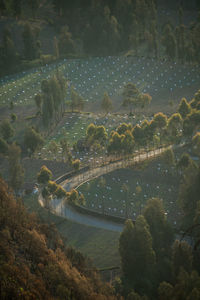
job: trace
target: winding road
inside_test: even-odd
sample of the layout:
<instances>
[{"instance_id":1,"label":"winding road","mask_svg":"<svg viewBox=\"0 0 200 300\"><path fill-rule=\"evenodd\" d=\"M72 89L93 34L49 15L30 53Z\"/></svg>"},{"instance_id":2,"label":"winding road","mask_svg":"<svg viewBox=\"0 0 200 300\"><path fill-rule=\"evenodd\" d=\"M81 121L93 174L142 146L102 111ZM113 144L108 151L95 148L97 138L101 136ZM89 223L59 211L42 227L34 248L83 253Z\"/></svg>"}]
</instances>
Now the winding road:
<instances>
[{"instance_id":1,"label":"winding road","mask_svg":"<svg viewBox=\"0 0 200 300\"><path fill-rule=\"evenodd\" d=\"M85 173L77 175L73 177L63 181L60 185L68 191L69 191L73 188L78 188L82 184L95 178L121 168L125 168L129 166L137 163L142 162L153 157L158 156L167 149L173 146L169 146L165 147L140 154L129 159L111 163L106 165L100 166L85 172ZM69 205L64 204L64 200L56 199L52 199L51 204L51 211L57 215L61 216L78 223L83 225L92 226L103 229L108 230L119 232L123 230L124 225L89 215L83 214L77 211ZM40 193L38 199L40 204L44 207L43 199Z\"/></svg>"}]
</instances>

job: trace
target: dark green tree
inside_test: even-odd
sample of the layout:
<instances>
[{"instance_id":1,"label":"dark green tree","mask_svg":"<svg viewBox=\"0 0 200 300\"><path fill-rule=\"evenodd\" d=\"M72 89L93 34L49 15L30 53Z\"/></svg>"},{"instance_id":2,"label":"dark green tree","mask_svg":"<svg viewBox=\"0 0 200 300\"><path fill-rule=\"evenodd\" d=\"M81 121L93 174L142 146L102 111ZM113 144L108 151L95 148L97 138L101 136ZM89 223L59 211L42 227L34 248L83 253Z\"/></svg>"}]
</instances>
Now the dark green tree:
<instances>
[{"instance_id":1,"label":"dark green tree","mask_svg":"<svg viewBox=\"0 0 200 300\"><path fill-rule=\"evenodd\" d=\"M111 111L113 107L112 105L112 101L108 94L108 93L105 92L104 95L101 105L102 110L107 114Z\"/></svg>"},{"instance_id":2,"label":"dark green tree","mask_svg":"<svg viewBox=\"0 0 200 300\"><path fill-rule=\"evenodd\" d=\"M185 119L187 115L191 112L191 108L189 103L187 102L186 98L182 98L178 108L178 112L179 112L183 119Z\"/></svg>"},{"instance_id":3,"label":"dark green tree","mask_svg":"<svg viewBox=\"0 0 200 300\"><path fill-rule=\"evenodd\" d=\"M124 86L123 95L123 101L122 106L126 107L129 106L130 112L131 113L132 113L133 107L137 107L138 106L139 98L140 93L135 84L131 83L129 83Z\"/></svg>"},{"instance_id":4,"label":"dark green tree","mask_svg":"<svg viewBox=\"0 0 200 300\"><path fill-rule=\"evenodd\" d=\"M48 182L52 177L52 172L44 165L43 165L40 170L38 174L37 175L37 181L39 184L43 184L44 185L48 183Z\"/></svg>"},{"instance_id":5,"label":"dark green tree","mask_svg":"<svg viewBox=\"0 0 200 300\"><path fill-rule=\"evenodd\" d=\"M37 149L43 145L44 141L44 139L42 137L34 128L29 127L25 130L24 139L24 144L28 152L29 150L32 155Z\"/></svg>"},{"instance_id":6,"label":"dark green tree","mask_svg":"<svg viewBox=\"0 0 200 300\"><path fill-rule=\"evenodd\" d=\"M127 220L125 227L123 231L120 236L119 245L119 250L121 259L123 275L125 279L129 284L136 292L143 293L149 291L149 281L151 280L155 264L155 253L152 247L152 239L151 235L149 231L149 227L144 217L142 215L138 216L134 225L131 220Z\"/></svg>"},{"instance_id":7,"label":"dark green tree","mask_svg":"<svg viewBox=\"0 0 200 300\"><path fill-rule=\"evenodd\" d=\"M174 60L176 58L177 50L177 44L176 39L171 26L168 24L164 27L163 34L162 42L165 48L166 55L170 58L168 59Z\"/></svg>"},{"instance_id":8,"label":"dark green tree","mask_svg":"<svg viewBox=\"0 0 200 300\"><path fill-rule=\"evenodd\" d=\"M4 120L0 123L0 131L2 136L4 140L9 141L9 140L14 134L14 130L9 120L6 119Z\"/></svg>"},{"instance_id":9,"label":"dark green tree","mask_svg":"<svg viewBox=\"0 0 200 300\"><path fill-rule=\"evenodd\" d=\"M39 31L37 28L33 28L30 23L27 22L24 27L23 35L24 49L24 58L28 60L32 60L40 57L40 43L38 40Z\"/></svg>"},{"instance_id":10,"label":"dark green tree","mask_svg":"<svg viewBox=\"0 0 200 300\"><path fill-rule=\"evenodd\" d=\"M186 272L190 272L189 273L192 271L193 255L191 246L186 242L184 241L179 242L181 241L176 240L173 245L172 250L172 259L173 271L175 278L180 272L182 267Z\"/></svg>"},{"instance_id":11,"label":"dark green tree","mask_svg":"<svg viewBox=\"0 0 200 300\"><path fill-rule=\"evenodd\" d=\"M17 193L22 186L24 181L24 169L21 163L21 148L14 143L9 146L8 154L9 170L9 181L11 186L14 190Z\"/></svg>"},{"instance_id":12,"label":"dark green tree","mask_svg":"<svg viewBox=\"0 0 200 300\"><path fill-rule=\"evenodd\" d=\"M1 154L6 155L8 152L9 147L7 143L4 139L0 137L0 152Z\"/></svg>"}]
</instances>

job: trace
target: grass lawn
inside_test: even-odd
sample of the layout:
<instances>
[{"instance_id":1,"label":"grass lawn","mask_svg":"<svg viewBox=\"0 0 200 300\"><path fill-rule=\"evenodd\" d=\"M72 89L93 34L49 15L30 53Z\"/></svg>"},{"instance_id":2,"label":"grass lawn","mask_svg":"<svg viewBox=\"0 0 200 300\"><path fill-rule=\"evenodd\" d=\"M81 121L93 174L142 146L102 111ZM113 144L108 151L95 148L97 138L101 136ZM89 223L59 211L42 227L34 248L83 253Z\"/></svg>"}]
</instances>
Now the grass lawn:
<instances>
[{"instance_id":1,"label":"grass lawn","mask_svg":"<svg viewBox=\"0 0 200 300\"><path fill-rule=\"evenodd\" d=\"M118 247L119 233L96 228L79 224L60 217L47 212L44 208L41 208L37 201L37 195L25 196L24 202L25 206L31 211L35 211L39 216L43 222L56 224L56 226L61 235L64 239L66 245L74 246L75 248L79 250L93 261L94 265L98 268L105 268L115 266L120 266L120 259L118 251Z\"/></svg>"}]
</instances>

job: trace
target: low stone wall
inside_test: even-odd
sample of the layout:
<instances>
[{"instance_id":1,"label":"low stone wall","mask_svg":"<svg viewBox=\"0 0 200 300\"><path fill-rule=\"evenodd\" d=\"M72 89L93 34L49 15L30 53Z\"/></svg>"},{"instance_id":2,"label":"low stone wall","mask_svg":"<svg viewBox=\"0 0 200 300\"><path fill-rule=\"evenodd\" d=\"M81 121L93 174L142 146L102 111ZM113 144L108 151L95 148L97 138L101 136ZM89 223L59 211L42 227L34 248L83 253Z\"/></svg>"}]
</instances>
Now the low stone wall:
<instances>
[{"instance_id":1,"label":"low stone wall","mask_svg":"<svg viewBox=\"0 0 200 300\"><path fill-rule=\"evenodd\" d=\"M127 219L122 217L112 215L104 213L104 214L97 211L92 210L84 207L82 206L77 205L73 203L68 203L68 205L69 205L75 209L77 211L83 214L93 216L97 218L106 220L112 222L120 224L124 224ZM133 223L134 222L136 221L132 219Z\"/></svg>"}]
</instances>

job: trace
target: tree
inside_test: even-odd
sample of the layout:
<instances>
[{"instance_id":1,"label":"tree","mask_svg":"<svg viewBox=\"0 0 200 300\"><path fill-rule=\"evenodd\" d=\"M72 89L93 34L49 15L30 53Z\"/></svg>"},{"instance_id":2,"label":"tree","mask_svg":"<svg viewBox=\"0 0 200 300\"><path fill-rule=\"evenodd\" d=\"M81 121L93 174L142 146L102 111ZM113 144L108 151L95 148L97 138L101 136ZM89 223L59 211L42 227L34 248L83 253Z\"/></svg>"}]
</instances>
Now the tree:
<instances>
[{"instance_id":1,"label":"tree","mask_svg":"<svg viewBox=\"0 0 200 300\"><path fill-rule=\"evenodd\" d=\"M118 134L118 132L113 132L112 134L111 132L111 137L108 144L108 148L107 148L109 153L120 153L122 146L121 135Z\"/></svg>"},{"instance_id":2,"label":"tree","mask_svg":"<svg viewBox=\"0 0 200 300\"><path fill-rule=\"evenodd\" d=\"M198 104L199 106L200 100L200 90L198 90L195 94L193 99L191 100L190 105L192 108L197 108Z\"/></svg>"},{"instance_id":3,"label":"tree","mask_svg":"<svg viewBox=\"0 0 200 300\"><path fill-rule=\"evenodd\" d=\"M172 137L172 140L176 141L177 138L181 136L182 132L182 126L183 122L180 113L175 113L168 119L167 126L167 130L170 136L171 139Z\"/></svg>"},{"instance_id":4,"label":"tree","mask_svg":"<svg viewBox=\"0 0 200 300\"><path fill-rule=\"evenodd\" d=\"M156 253L159 254L163 253L163 250L167 252L169 249L173 241L173 233L172 229L167 220L163 206L163 205L160 199L156 198L151 198L153 199L148 200L144 209L143 214L149 226L149 227L153 242L153 248Z\"/></svg>"},{"instance_id":5,"label":"tree","mask_svg":"<svg viewBox=\"0 0 200 300\"><path fill-rule=\"evenodd\" d=\"M51 152L54 156L55 157L58 151L58 145L55 141L51 141L48 147L49 151L51 151Z\"/></svg>"},{"instance_id":6,"label":"tree","mask_svg":"<svg viewBox=\"0 0 200 300\"><path fill-rule=\"evenodd\" d=\"M122 189L125 194L125 215L127 219L128 217L128 203L129 191L129 187L125 184L123 184L122 187Z\"/></svg>"},{"instance_id":7,"label":"tree","mask_svg":"<svg viewBox=\"0 0 200 300\"><path fill-rule=\"evenodd\" d=\"M40 94L36 94L34 98L36 106L38 110L38 112L41 112L42 100L42 95Z\"/></svg>"},{"instance_id":8,"label":"tree","mask_svg":"<svg viewBox=\"0 0 200 300\"><path fill-rule=\"evenodd\" d=\"M30 60L32 60L38 58L40 55L40 43L37 39L39 34L39 30L35 29L32 27L31 27L30 23L27 22L24 27L23 35L24 49L24 55L25 59Z\"/></svg>"},{"instance_id":9,"label":"tree","mask_svg":"<svg viewBox=\"0 0 200 300\"><path fill-rule=\"evenodd\" d=\"M176 58L177 49L177 45L175 36L172 30L172 28L168 23L164 28L163 33L163 37L162 42L165 48L166 55L172 60Z\"/></svg>"},{"instance_id":10,"label":"tree","mask_svg":"<svg viewBox=\"0 0 200 300\"><path fill-rule=\"evenodd\" d=\"M40 170L38 174L37 175L37 181L39 184L43 184L44 185L48 183L48 182L52 177L52 172L44 165L43 165Z\"/></svg>"},{"instance_id":11,"label":"tree","mask_svg":"<svg viewBox=\"0 0 200 300\"><path fill-rule=\"evenodd\" d=\"M190 136L197 131L200 127L200 110L193 110L195 111L191 111L191 113L187 115L188 116L184 119L183 126L183 134L188 137Z\"/></svg>"},{"instance_id":12,"label":"tree","mask_svg":"<svg viewBox=\"0 0 200 300\"><path fill-rule=\"evenodd\" d=\"M200 191L200 187L199 183L200 181L200 168L197 168L194 164L189 168L187 168L187 172L185 172L183 179L183 181L180 187L179 198L179 204L182 210L183 214L182 220L183 226L183 228L188 228L194 224L196 213L198 206Z\"/></svg>"},{"instance_id":13,"label":"tree","mask_svg":"<svg viewBox=\"0 0 200 300\"><path fill-rule=\"evenodd\" d=\"M9 141L9 139L13 136L14 132L14 130L9 120L6 119L0 123L0 131L2 136L5 141Z\"/></svg>"},{"instance_id":14,"label":"tree","mask_svg":"<svg viewBox=\"0 0 200 300\"><path fill-rule=\"evenodd\" d=\"M193 138L192 137L192 141L193 149L195 154L200 157L200 132L197 132Z\"/></svg>"},{"instance_id":15,"label":"tree","mask_svg":"<svg viewBox=\"0 0 200 300\"><path fill-rule=\"evenodd\" d=\"M164 281L160 283L158 290L158 299L161 300L165 300L172 299L173 287L170 283Z\"/></svg>"},{"instance_id":16,"label":"tree","mask_svg":"<svg viewBox=\"0 0 200 300\"><path fill-rule=\"evenodd\" d=\"M78 198L78 194L77 190L73 189L71 191L67 193L67 200L68 202L74 204L72 203L77 204L78 199L79 197Z\"/></svg>"},{"instance_id":17,"label":"tree","mask_svg":"<svg viewBox=\"0 0 200 300\"><path fill-rule=\"evenodd\" d=\"M147 93L142 93L139 98L139 103L142 109L143 108L144 108L151 103L152 97Z\"/></svg>"},{"instance_id":18,"label":"tree","mask_svg":"<svg viewBox=\"0 0 200 300\"><path fill-rule=\"evenodd\" d=\"M172 253L172 257L174 276L176 277L179 273L182 267L186 272L191 272L192 268L192 264L193 258L192 249L190 245L188 243L184 241L180 242L181 241L176 240L173 245Z\"/></svg>"},{"instance_id":19,"label":"tree","mask_svg":"<svg viewBox=\"0 0 200 300\"><path fill-rule=\"evenodd\" d=\"M9 146L8 154L9 170L9 181L11 186L14 190L17 193L21 187L24 181L24 169L20 162L21 156L21 148L14 143Z\"/></svg>"},{"instance_id":20,"label":"tree","mask_svg":"<svg viewBox=\"0 0 200 300\"><path fill-rule=\"evenodd\" d=\"M44 139L42 137L34 128L29 127L25 130L24 139L24 144L28 152L29 150L31 154L35 152L38 148L42 146L44 142Z\"/></svg>"},{"instance_id":21,"label":"tree","mask_svg":"<svg viewBox=\"0 0 200 300\"><path fill-rule=\"evenodd\" d=\"M6 155L8 152L9 147L7 143L4 139L0 137L0 152L1 154Z\"/></svg>"},{"instance_id":22,"label":"tree","mask_svg":"<svg viewBox=\"0 0 200 300\"><path fill-rule=\"evenodd\" d=\"M144 145L145 141L144 130L141 126L137 124L137 126L136 124L132 130L132 134L134 138L136 144L142 146L140 145Z\"/></svg>"},{"instance_id":23,"label":"tree","mask_svg":"<svg viewBox=\"0 0 200 300\"><path fill-rule=\"evenodd\" d=\"M131 220L127 220L123 231L120 236L119 243L119 249L121 260L122 265L122 269L124 277L135 290L140 293L140 292L145 293L149 288L148 281L152 276L155 263L155 253L152 247L152 239L151 235L149 231L149 227L144 217L140 215L138 216L134 225Z\"/></svg>"},{"instance_id":24,"label":"tree","mask_svg":"<svg viewBox=\"0 0 200 300\"><path fill-rule=\"evenodd\" d=\"M131 124L121 123L117 128L116 132L117 131L120 135L122 134L126 134L124 133L128 130L131 130L132 129L132 125Z\"/></svg>"},{"instance_id":25,"label":"tree","mask_svg":"<svg viewBox=\"0 0 200 300\"><path fill-rule=\"evenodd\" d=\"M135 145L133 136L131 131L129 130L128 130L122 135L121 140L122 149L125 154L129 154L132 153Z\"/></svg>"},{"instance_id":26,"label":"tree","mask_svg":"<svg viewBox=\"0 0 200 300\"><path fill-rule=\"evenodd\" d=\"M95 125L92 123L88 125L86 132L86 138L88 145L92 146L93 145L98 142L99 144L99 145L103 146L105 143L107 139L107 133L105 127L102 125Z\"/></svg>"},{"instance_id":27,"label":"tree","mask_svg":"<svg viewBox=\"0 0 200 300\"><path fill-rule=\"evenodd\" d=\"M156 113L153 118L153 121L155 128L159 130L160 128L161 130L166 127L167 123L167 116L161 112L157 113Z\"/></svg>"},{"instance_id":28,"label":"tree","mask_svg":"<svg viewBox=\"0 0 200 300\"><path fill-rule=\"evenodd\" d=\"M68 27L66 26L61 29L61 31L58 42L59 52L62 55L72 54L75 53L75 46L74 42L72 38L72 34L69 31Z\"/></svg>"},{"instance_id":29,"label":"tree","mask_svg":"<svg viewBox=\"0 0 200 300\"><path fill-rule=\"evenodd\" d=\"M78 171L80 167L80 161L81 160L77 159L73 161L72 162L72 166L76 172L77 171Z\"/></svg>"},{"instance_id":30,"label":"tree","mask_svg":"<svg viewBox=\"0 0 200 300\"><path fill-rule=\"evenodd\" d=\"M9 28L5 28L3 34L3 39L2 44L0 47L0 66L2 69L1 71L2 75L9 72L13 72L18 64L19 64L19 54L17 53L16 48L11 35L11 32Z\"/></svg>"},{"instance_id":31,"label":"tree","mask_svg":"<svg viewBox=\"0 0 200 300\"><path fill-rule=\"evenodd\" d=\"M170 147L170 149L166 149L163 153L162 156L165 163L172 166L175 164L175 156L173 151Z\"/></svg>"},{"instance_id":32,"label":"tree","mask_svg":"<svg viewBox=\"0 0 200 300\"><path fill-rule=\"evenodd\" d=\"M59 199L61 199L67 196L67 192L66 191L62 186L58 185L56 191L55 192L55 196Z\"/></svg>"},{"instance_id":33,"label":"tree","mask_svg":"<svg viewBox=\"0 0 200 300\"><path fill-rule=\"evenodd\" d=\"M111 111L113 106L112 107L112 102L110 97L109 96L107 92L105 92L104 95L101 105L102 110L105 111L106 115L107 114Z\"/></svg>"},{"instance_id":34,"label":"tree","mask_svg":"<svg viewBox=\"0 0 200 300\"><path fill-rule=\"evenodd\" d=\"M76 92L73 86L72 85L71 92L71 101L70 105L73 113L75 109L76 111L76 109L80 111L83 110L84 106L84 101L82 97Z\"/></svg>"},{"instance_id":35,"label":"tree","mask_svg":"<svg viewBox=\"0 0 200 300\"><path fill-rule=\"evenodd\" d=\"M130 112L131 114L134 106L138 106L139 97L140 93L135 84L131 83L129 83L124 86L123 94L123 101L122 106L126 107L129 106Z\"/></svg>"},{"instance_id":36,"label":"tree","mask_svg":"<svg viewBox=\"0 0 200 300\"><path fill-rule=\"evenodd\" d=\"M187 102L186 98L182 98L178 108L178 112L179 112L183 119L185 119L187 115L191 112L191 108L189 103Z\"/></svg>"}]
</instances>

